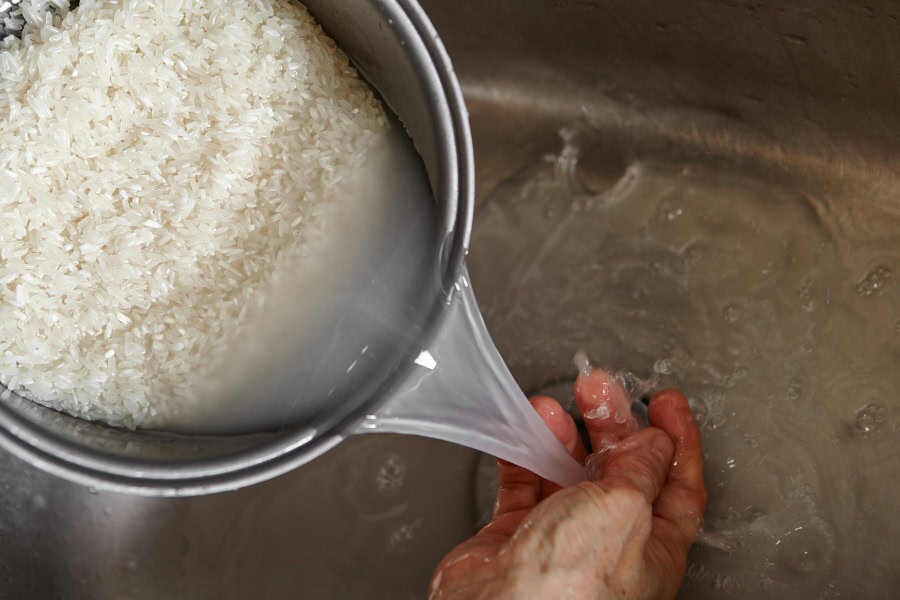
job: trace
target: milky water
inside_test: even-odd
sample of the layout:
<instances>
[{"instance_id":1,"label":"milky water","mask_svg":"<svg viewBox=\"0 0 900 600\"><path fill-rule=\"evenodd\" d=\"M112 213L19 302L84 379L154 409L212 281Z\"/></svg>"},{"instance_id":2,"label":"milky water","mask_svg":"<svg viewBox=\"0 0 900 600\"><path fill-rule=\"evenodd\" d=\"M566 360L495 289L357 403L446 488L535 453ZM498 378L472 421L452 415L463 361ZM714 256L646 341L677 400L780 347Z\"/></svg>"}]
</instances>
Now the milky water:
<instances>
[{"instance_id":1,"label":"milky water","mask_svg":"<svg viewBox=\"0 0 900 600\"><path fill-rule=\"evenodd\" d=\"M900 525L896 519L900 462L897 457L900 372L895 368L900 350L896 245L871 233L877 225L828 208L805 193L732 173L673 163L632 162L614 175L578 155L590 146L589 131L575 144L572 131L564 131L558 149L487 191L478 215L469 264L488 326L515 377L526 390L552 393L571 408L572 356L581 347L596 364L627 370L686 392L702 430L708 493L707 545L692 550L683 596L687 598L770 597L836 598L891 597L900 580Z\"/></svg>"},{"instance_id":2,"label":"milky water","mask_svg":"<svg viewBox=\"0 0 900 600\"><path fill-rule=\"evenodd\" d=\"M440 260L443 240L439 234L440 217L422 161L401 125L395 122L379 142L370 149L363 168L349 180L321 220L321 229L310 236L307 252L292 269L280 269L265 292L266 302L248 307L248 318L219 366L214 368L193 402L158 418L156 428L182 433L224 434L254 432L298 425L320 430L331 427L377 396L386 379L408 363L407 358L425 336L434 305L442 302Z\"/></svg>"},{"instance_id":3,"label":"milky water","mask_svg":"<svg viewBox=\"0 0 900 600\"><path fill-rule=\"evenodd\" d=\"M523 465L566 486L585 479L584 468L573 460L533 410L510 373L486 331L465 269L450 289L443 289L440 259L442 248L440 210L433 198L426 171L402 127L396 124L344 192L357 196L336 205L315 246L294 272L282 272L262 311L255 314L198 403L170 419L165 429L188 433L234 433L306 424L319 432L355 411L371 405L369 414L357 429L350 421L339 433L393 432L420 435L456 442Z\"/></svg>"},{"instance_id":4,"label":"milky water","mask_svg":"<svg viewBox=\"0 0 900 600\"><path fill-rule=\"evenodd\" d=\"M230 349L228 361L217 371L209 393L197 404L169 423L167 429L188 432L224 433L256 431L300 424L322 430L382 393L382 385L398 370L408 369L408 355L417 350L428 329L432 310L447 294L441 290L439 214L423 164L402 127L398 123L370 153L366 165L342 193L352 196L340 200L323 226L319 241L293 272L280 272L262 311L252 315L237 346Z\"/></svg>"},{"instance_id":5,"label":"milky water","mask_svg":"<svg viewBox=\"0 0 900 600\"><path fill-rule=\"evenodd\" d=\"M585 479L585 469L574 461L531 407L487 333L465 269L450 289L443 289L440 259L442 246L440 216L424 168L408 136L397 123L347 190L360 197L336 207L335 216L326 223L321 242L297 272L283 275L263 313L257 315L217 377L214 393L169 424L169 429L186 432L225 433L307 424L320 431L353 408L375 403L359 428L347 427L342 433L393 432L426 436L462 444L524 466L565 486Z\"/></svg>"}]
</instances>

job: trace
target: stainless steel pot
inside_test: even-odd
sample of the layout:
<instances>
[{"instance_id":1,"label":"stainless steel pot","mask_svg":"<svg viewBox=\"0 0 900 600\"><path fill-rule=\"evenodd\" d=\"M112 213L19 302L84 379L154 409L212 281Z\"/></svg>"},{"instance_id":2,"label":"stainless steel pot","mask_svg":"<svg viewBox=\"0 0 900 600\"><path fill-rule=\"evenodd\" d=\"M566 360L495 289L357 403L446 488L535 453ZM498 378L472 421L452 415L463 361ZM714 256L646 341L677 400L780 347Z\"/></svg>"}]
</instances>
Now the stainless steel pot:
<instances>
[{"instance_id":1,"label":"stainless steel pot","mask_svg":"<svg viewBox=\"0 0 900 600\"><path fill-rule=\"evenodd\" d=\"M369 412L385 400L385 392L413 361L420 342L430 337L442 320L445 292L456 279L467 249L474 201L472 148L464 102L448 57L425 13L414 0L310 0L304 4L349 56L402 121L423 160L438 207L437 235L427 250L429 276L437 281L423 289L434 290L415 301L405 342L386 351L377 368L369 370L343 398L317 398L308 418L279 430L235 435L200 436L125 430L80 420L37 405L15 396L0 406L0 445L34 465L65 478L90 485L147 495L191 495L233 489L265 480L304 464L337 444Z\"/></svg>"}]
</instances>

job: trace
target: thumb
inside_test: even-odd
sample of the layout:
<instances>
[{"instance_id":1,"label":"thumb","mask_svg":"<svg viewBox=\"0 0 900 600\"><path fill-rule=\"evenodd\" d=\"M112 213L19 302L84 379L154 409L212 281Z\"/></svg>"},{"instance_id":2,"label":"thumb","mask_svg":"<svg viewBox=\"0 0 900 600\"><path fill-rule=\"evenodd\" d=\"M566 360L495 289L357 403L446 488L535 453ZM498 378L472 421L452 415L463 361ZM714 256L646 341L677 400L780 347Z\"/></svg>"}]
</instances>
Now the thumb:
<instances>
[{"instance_id":1,"label":"thumb","mask_svg":"<svg viewBox=\"0 0 900 600\"><path fill-rule=\"evenodd\" d=\"M588 459L588 468L592 478L608 486L630 488L640 492L648 504L653 504L665 485L669 468L672 461L675 449L674 443L666 431L653 427L649 427L632 435L601 453L592 455Z\"/></svg>"}]
</instances>

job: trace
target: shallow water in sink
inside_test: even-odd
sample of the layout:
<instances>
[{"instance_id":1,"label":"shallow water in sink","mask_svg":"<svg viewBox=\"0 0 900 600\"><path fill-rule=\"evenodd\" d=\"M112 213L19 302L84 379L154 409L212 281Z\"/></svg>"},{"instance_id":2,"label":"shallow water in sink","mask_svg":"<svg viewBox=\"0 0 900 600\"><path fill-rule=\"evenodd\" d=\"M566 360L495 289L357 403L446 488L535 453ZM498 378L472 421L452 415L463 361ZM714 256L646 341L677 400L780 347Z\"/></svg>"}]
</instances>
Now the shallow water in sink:
<instances>
[{"instance_id":1,"label":"shallow water in sink","mask_svg":"<svg viewBox=\"0 0 900 600\"><path fill-rule=\"evenodd\" d=\"M531 122L532 133L518 133L517 146L527 148L485 175L469 267L487 325L513 373L526 390L567 389L573 353L583 347L595 363L657 379L659 387L677 387L688 395L703 433L709 503L707 531L733 549L694 547L683 592L683 598L764 597L885 598L900 581L895 568L900 527L895 519L900 463L897 459L900 374L894 367L900 352L898 248L871 235L880 225L858 214L852 220L807 186L787 185L732 169L637 153L624 157L604 143L606 135L580 120L522 119L518 123ZM472 103L476 131L497 113L491 101Z\"/></svg>"},{"instance_id":2,"label":"shallow water in sink","mask_svg":"<svg viewBox=\"0 0 900 600\"><path fill-rule=\"evenodd\" d=\"M20 600L112 600L338 598L354 599L391 598L410 600L423 598L433 568L448 548L470 534L475 518L471 500L475 452L443 442L410 436L372 434L351 438L309 465L269 482L234 492L194 498L150 499L105 492L56 479L0 451L0 598Z\"/></svg>"}]
</instances>

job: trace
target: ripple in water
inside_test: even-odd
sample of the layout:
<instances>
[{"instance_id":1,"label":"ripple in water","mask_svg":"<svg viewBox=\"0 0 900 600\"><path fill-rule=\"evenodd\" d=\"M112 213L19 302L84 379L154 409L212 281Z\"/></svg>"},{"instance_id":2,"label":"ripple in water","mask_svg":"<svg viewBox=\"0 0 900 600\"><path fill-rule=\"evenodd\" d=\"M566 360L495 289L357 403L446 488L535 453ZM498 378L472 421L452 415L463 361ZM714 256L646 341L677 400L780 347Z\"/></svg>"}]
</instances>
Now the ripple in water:
<instances>
[{"instance_id":1,"label":"ripple in water","mask_svg":"<svg viewBox=\"0 0 900 600\"><path fill-rule=\"evenodd\" d=\"M867 239L842 239L848 229L834 226L807 199L811 196L724 171L648 162L610 168L583 159L593 144L588 132L567 130L562 150L499 184L477 218L469 266L492 335L522 389L537 389L572 377L571 356L581 348L596 362L632 372L660 387L676 387L686 392L704 436L705 474L710 495L706 536L715 543L692 550L683 598L825 597L879 597L900 553L891 540L900 539L900 520L894 518L900 470L895 448L897 424L892 421L898 406L900 313L891 260ZM608 186L574 186L572 181L602 181ZM624 173L618 182L608 180L613 172Z\"/></svg>"}]
</instances>

